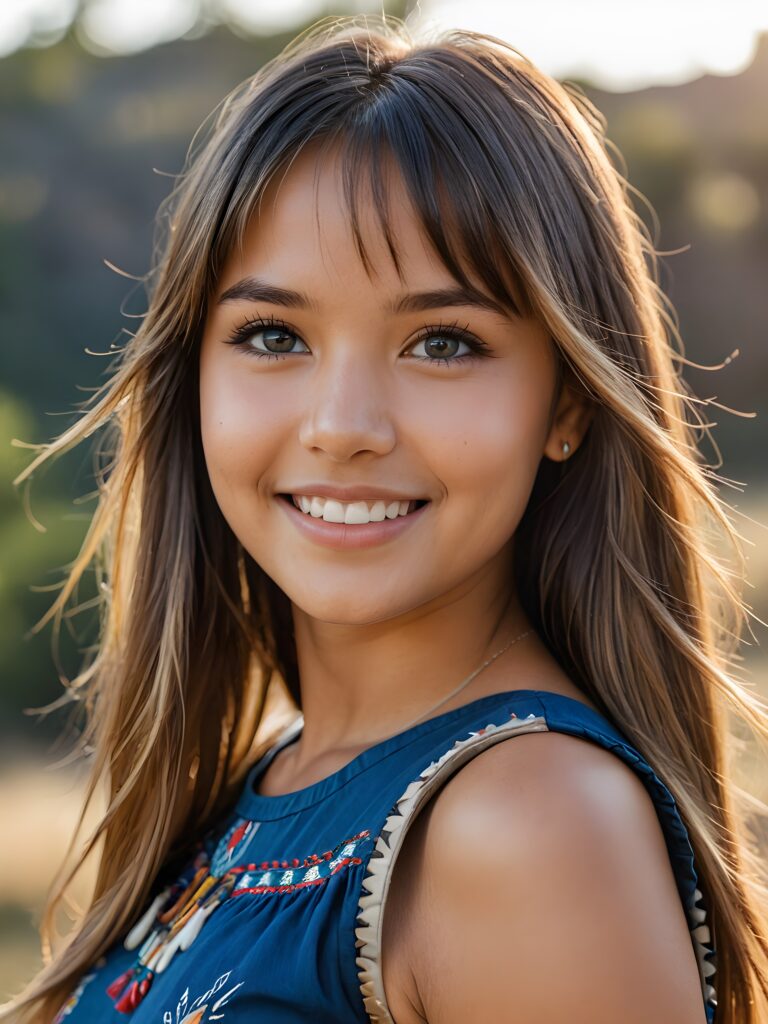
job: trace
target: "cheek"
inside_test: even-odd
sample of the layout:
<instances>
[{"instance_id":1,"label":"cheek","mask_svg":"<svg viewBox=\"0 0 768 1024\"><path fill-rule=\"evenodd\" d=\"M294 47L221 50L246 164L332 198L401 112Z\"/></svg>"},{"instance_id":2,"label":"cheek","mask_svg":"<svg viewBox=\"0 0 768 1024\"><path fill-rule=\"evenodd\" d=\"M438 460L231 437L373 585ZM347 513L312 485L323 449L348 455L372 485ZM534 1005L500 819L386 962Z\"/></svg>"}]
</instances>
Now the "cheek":
<instances>
[{"instance_id":1,"label":"cheek","mask_svg":"<svg viewBox=\"0 0 768 1024\"><path fill-rule=\"evenodd\" d=\"M547 415L549 394L529 379L525 382L501 374L495 378L491 375L474 385L462 387L460 410L452 405L439 417L432 417L422 432L430 451L433 471L442 478L449 498L464 499L464 507L482 525L489 527L494 523L517 521L525 508L542 454L547 432Z\"/></svg>"},{"instance_id":2,"label":"cheek","mask_svg":"<svg viewBox=\"0 0 768 1024\"><path fill-rule=\"evenodd\" d=\"M271 460L274 448L285 433L285 408L277 399L275 389L267 386L259 387L257 379L245 367L239 368L233 359L214 360L202 358L200 370L200 413L202 442L209 475L215 494L224 508L229 493L246 487L251 490L255 488Z\"/></svg>"}]
</instances>

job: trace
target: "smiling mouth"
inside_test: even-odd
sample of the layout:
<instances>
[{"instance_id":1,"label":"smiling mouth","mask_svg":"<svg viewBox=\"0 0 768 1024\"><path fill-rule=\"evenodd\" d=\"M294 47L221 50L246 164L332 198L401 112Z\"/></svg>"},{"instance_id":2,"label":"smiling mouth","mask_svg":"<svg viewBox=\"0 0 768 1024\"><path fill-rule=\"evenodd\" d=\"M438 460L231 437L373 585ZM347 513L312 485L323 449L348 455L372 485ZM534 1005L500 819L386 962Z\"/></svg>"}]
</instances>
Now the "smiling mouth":
<instances>
[{"instance_id":1,"label":"smiling mouth","mask_svg":"<svg viewBox=\"0 0 768 1024\"><path fill-rule=\"evenodd\" d=\"M275 495L309 519L341 525L365 525L405 518L430 503L427 499L421 499L407 503L382 501L359 502L337 502L332 499L325 503L331 505L331 518L324 518L325 505L322 510L316 506L310 511L309 500L302 495L296 498L288 494ZM345 511L354 505L367 507L370 511L368 517L360 519L354 514L350 523L346 521ZM304 509L299 504L300 500L304 503ZM317 510L322 513L317 515ZM344 516L340 520L339 515Z\"/></svg>"}]
</instances>

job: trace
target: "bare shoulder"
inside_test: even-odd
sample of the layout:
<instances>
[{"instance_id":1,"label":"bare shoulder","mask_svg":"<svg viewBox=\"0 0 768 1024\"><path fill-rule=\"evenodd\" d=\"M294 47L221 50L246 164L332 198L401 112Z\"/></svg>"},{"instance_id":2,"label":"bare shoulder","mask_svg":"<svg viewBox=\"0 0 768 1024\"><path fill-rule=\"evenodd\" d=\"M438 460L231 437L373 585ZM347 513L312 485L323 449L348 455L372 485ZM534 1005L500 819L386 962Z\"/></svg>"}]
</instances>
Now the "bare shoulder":
<instances>
[{"instance_id":1,"label":"bare shoulder","mask_svg":"<svg viewBox=\"0 0 768 1024\"><path fill-rule=\"evenodd\" d=\"M407 927L402 928L410 967L409 1018L447 1024L470 1020L513 1020L518 1024L646 1024L700 1024L703 1006L695 955L655 806L638 775L617 756L594 742L554 732L523 734L496 744L477 755L446 783L417 818L407 843L408 894Z\"/></svg>"}]
</instances>

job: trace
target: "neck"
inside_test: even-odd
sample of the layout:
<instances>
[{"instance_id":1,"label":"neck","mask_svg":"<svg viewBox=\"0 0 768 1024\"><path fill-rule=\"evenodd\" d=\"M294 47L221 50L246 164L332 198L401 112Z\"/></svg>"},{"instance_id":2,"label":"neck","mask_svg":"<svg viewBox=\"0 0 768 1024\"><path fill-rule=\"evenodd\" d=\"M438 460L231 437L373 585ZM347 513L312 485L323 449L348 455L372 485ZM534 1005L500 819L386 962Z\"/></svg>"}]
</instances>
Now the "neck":
<instances>
[{"instance_id":1,"label":"neck","mask_svg":"<svg viewBox=\"0 0 768 1024\"><path fill-rule=\"evenodd\" d=\"M351 755L399 731L426 712L447 695L486 660L531 626L515 595L498 588L470 588L441 601L438 607L428 605L384 622L355 625L321 622L293 609L304 723L301 739L293 746L292 759L297 770L338 754ZM526 663L538 638L532 630L524 639L512 645L434 713L438 715L489 694L525 686Z\"/></svg>"}]
</instances>

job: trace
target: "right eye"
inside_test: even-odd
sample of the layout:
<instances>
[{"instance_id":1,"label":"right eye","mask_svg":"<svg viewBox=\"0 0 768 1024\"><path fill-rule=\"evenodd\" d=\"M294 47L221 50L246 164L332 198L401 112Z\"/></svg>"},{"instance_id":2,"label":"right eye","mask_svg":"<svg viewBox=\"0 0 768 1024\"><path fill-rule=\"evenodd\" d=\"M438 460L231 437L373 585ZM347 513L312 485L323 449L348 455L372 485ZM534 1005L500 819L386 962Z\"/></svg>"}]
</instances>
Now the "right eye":
<instances>
[{"instance_id":1,"label":"right eye","mask_svg":"<svg viewBox=\"0 0 768 1024\"><path fill-rule=\"evenodd\" d=\"M297 340L304 344L295 332L290 329L286 324L273 318L261 318L248 320L237 328L225 343L242 347L245 354L268 359L279 359L291 354L290 346ZM262 336L264 348L256 348L249 345L250 340Z\"/></svg>"}]
</instances>

